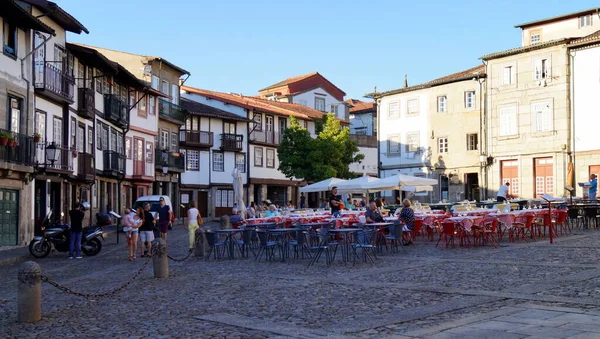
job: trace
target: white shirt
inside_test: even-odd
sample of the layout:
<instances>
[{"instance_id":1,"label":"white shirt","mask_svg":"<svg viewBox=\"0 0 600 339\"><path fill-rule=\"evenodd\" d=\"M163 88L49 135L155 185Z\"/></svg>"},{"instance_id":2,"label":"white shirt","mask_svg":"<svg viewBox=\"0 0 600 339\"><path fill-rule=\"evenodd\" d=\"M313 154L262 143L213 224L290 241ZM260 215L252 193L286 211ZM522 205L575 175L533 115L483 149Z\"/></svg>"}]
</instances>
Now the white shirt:
<instances>
[{"instance_id":1,"label":"white shirt","mask_svg":"<svg viewBox=\"0 0 600 339\"><path fill-rule=\"evenodd\" d=\"M509 186L505 184L501 186L500 187L498 191L497 196L498 197L502 197L506 198L509 188Z\"/></svg>"},{"instance_id":2,"label":"white shirt","mask_svg":"<svg viewBox=\"0 0 600 339\"><path fill-rule=\"evenodd\" d=\"M188 210L188 223L196 223L198 222L197 218L198 219L199 212L197 208L192 208Z\"/></svg>"}]
</instances>

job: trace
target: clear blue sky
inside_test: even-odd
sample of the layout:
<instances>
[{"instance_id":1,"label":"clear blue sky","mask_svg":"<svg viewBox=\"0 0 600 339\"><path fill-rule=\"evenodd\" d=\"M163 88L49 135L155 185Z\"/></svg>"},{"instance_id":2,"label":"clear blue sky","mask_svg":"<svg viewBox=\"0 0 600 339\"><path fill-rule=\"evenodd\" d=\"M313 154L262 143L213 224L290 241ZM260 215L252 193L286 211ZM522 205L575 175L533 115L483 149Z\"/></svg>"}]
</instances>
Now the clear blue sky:
<instances>
[{"instance_id":1,"label":"clear blue sky","mask_svg":"<svg viewBox=\"0 0 600 339\"><path fill-rule=\"evenodd\" d=\"M161 56L193 73L186 85L218 91L255 95L258 90L288 77L318 71L348 94L346 98L361 98L376 86L379 91L401 87L406 72L410 86L478 65L480 55L520 46L520 31L513 25L600 6L600 1L588 0L567 1L563 0L424 0L420 1L398 0L306 0L302 1L268 0L104 0L100 1L78 0L54 0L83 23L90 31L89 35L69 34L70 41L141 54Z\"/></svg>"}]
</instances>

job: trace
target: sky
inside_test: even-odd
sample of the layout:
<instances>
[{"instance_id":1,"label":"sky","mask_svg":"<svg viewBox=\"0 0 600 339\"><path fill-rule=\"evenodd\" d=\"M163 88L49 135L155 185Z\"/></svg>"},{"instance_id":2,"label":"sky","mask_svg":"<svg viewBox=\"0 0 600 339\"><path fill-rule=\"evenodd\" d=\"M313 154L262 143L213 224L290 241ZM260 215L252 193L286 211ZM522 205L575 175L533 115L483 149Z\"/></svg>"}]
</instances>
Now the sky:
<instances>
[{"instance_id":1,"label":"sky","mask_svg":"<svg viewBox=\"0 0 600 339\"><path fill-rule=\"evenodd\" d=\"M362 96L375 90L384 91L402 87L405 73L411 86L480 65L479 56L521 46L521 32L514 25L600 6L599 0L423 0L419 1L399 0L305 0L301 1L245 0L101 0L53 0L87 27L91 34L69 34L68 41L146 55L159 56L189 71L191 75L185 85L211 90L255 95L261 89L289 77L317 71L347 93L346 98L366 99Z\"/></svg>"}]
</instances>

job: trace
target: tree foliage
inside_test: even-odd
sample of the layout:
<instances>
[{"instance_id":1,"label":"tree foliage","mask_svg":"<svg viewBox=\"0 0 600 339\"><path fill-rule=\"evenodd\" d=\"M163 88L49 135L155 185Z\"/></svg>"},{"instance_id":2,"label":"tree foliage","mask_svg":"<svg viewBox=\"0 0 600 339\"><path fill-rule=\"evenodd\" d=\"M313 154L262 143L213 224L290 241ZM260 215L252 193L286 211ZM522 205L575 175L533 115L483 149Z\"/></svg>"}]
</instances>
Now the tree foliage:
<instances>
[{"instance_id":1,"label":"tree foliage","mask_svg":"<svg viewBox=\"0 0 600 339\"><path fill-rule=\"evenodd\" d=\"M342 126L340 121L332 114L325 114L322 119L315 122L317 137L313 139L305 128L301 127L297 119L292 116L289 128L285 131L278 150L279 164L279 170L289 178L297 178L313 182L322 180L332 177L345 178L351 178L356 175L349 170L349 164L363 160L365 155L360 154L356 142L350 139L349 128Z\"/></svg>"}]
</instances>

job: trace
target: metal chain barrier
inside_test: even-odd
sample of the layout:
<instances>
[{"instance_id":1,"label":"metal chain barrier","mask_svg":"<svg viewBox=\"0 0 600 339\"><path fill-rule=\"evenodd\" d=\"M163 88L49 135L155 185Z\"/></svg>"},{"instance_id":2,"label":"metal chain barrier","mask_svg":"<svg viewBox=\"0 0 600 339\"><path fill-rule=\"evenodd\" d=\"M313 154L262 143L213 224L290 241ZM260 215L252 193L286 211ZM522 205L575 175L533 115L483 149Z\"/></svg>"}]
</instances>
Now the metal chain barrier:
<instances>
[{"instance_id":1,"label":"metal chain barrier","mask_svg":"<svg viewBox=\"0 0 600 339\"><path fill-rule=\"evenodd\" d=\"M44 274L41 275L41 280L46 283L64 292L85 298L101 299L109 297L126 289L137 279L148 265L153 257L157 252L153 246L151 255L136 272L129 281L122 285L117 288L107 292L101 293L85 293L74 291L67 287L61 285L56 282L49 277Z\"/></svg>"},{"instance_id":2,"label":"metal chain barrier","mask_svg":"<svg viewBox=\"0 0 600 339\"><path fill-rule=\"evenodd\" d=\"M201 237L196 237L194 247L189 249L188 253L185 257L181 259L173 257L172 256L167 254L168 259L172 260L176 262L182 262L188 259L194 251L198 245L201 239Z\"/></svg>"}]
</instances>

